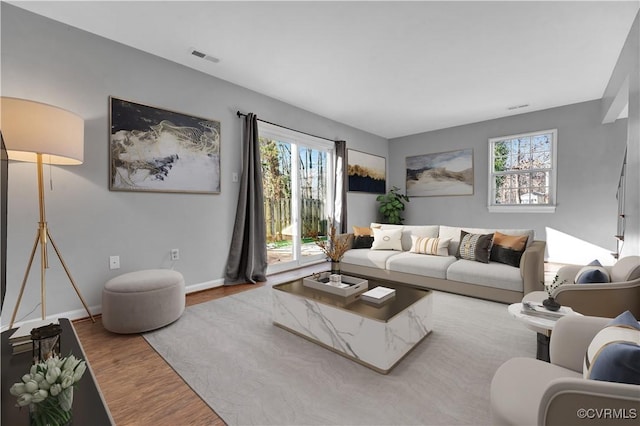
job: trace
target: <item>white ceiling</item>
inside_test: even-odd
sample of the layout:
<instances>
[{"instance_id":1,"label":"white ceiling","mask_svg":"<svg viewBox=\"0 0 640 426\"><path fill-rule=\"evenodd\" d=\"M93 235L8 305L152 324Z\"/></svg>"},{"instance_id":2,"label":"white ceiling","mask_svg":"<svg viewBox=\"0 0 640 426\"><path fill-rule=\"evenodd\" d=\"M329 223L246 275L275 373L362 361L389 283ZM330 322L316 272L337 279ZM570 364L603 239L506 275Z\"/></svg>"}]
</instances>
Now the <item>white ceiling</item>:
<instances>
[{"instance_id":1,"label":"white ceiling","mask_svg":"<svg viewBox=\"0 0 640 426\"><path fill-rule=\"evenodd\" d=\"M198 70L329 118L387 138L391 138L601 98L640 4L638 0L625 2L519 2L363 2L218 2L210 1L180 2L8 2L17 6ZM191 47L221 59L217 64L191 56ZM524 104L531 105L514 111L507 108ZM261 112L261 117L269 121L268 112Z\"/></svg>"}]
</instances>

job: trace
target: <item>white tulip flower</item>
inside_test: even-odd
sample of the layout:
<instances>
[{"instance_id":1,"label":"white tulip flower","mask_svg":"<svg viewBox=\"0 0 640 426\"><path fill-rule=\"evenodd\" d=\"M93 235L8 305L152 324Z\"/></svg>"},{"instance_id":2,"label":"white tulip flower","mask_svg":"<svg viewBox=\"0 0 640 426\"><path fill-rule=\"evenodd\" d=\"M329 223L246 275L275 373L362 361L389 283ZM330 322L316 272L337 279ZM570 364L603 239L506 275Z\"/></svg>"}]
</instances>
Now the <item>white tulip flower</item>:
<instances>
[{"instance_id":1,"label":"white tulip flower","mask_svg":"<svg viewBox=\"0 0 640 426\"><path fill-rule=\"evenodd\" d=\"M85 361L81 361L77 366L74 371L74 376L73 374L74 379L74 383L77 383L80 379L86 370L86 363Z\"/></svg>"},{"instance_id":2,"label":"white tulip flower","mask_svg":"<svg viewBox=\"0 0 640 426\"><path fill-rule=\"evenodd\" d=\"M31 380L26 383L25 384L25 390L29 393L33 393L39 389L38 383L33 380Z\"/></svg>"},{"instance_id":3,"label":"white tulip flower","mask_svg":"<svg viewBox=\"0 0 640 426\"><path fill-rule=\"evenodd\" d=\"M73 372L67 371L65 371L60 377L61 381L61 385L63 389L67 389L68 388L74 384L74 379Z\"/></svg>"},{"instance_id":4,"label":"white tulip flower","mask_svg":"<svg viewBox=\"0 0 640 426\"><path fill-rule=\"evenodd\" d=\"M32 395L29 393L24 393L17 398L17 403L20 407L29 405L32 401Z\"/></svg>"},{"instance_id":5,"label":"white tulip flower","mask_svg":"<svg viewBox=\"0 0 640 426\"><path fill-rule=\"evenodd\" d=\"M56 366L57 367L49 368L48 369L46 373L46 380L51 384L55 383L58 378L61 374L61 372L60 368Z\"/></svg>"},{"instance_id":6,"label":"white tulip flower","mask_svg":"<svg viewBox=\"0 0 640 426\"><path fill-rule=\"evenodd\" d=\"M25 385L24 383L14 383L11 387L9 391L11 395L15 396L19 396L25 393L26 392Z\"/></svg>"},{"instance_id":7,"label":"white tulip flower","mask_svg":"<svg viewBox=\"0 0 640 426\"><path fill-rule=\"evenodd\" d=\"M49 393L54 397L59 395L62 391L62 387L61 385L56 383L57 384L52 384L49 390Z\"/></svg>"},{"instance_id":8,"label":"white tulip flower","mask_svg":"<svg viewBox=\"0 0 640 426\"><path fill-rule=\"evenodd\" d=\"M45 390L41 390L43 389L39 390L32 395L32 402L34 403L38 403L44 401L48 396L48 392Z\"/></svg>"}]
</instances>

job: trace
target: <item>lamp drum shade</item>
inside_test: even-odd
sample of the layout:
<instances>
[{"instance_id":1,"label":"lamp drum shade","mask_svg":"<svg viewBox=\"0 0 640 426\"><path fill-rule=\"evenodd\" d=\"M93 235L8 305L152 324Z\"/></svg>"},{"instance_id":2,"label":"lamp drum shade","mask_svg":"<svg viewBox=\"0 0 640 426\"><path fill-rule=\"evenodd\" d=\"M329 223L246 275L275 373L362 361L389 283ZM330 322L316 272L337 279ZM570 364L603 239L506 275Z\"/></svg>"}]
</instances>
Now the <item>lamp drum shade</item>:
<instances>
[{"instance_id":1,"label":"lamp drum shade","mask_svg":"<svg viewBox=\"0 0 640 426\"><path fill-rule=\"evenodd\" d=\"M4 138L9 160L32 162L37 162L37 154L43 154L43 162L56 165L73 165L82 164L84 151L84 122L82 118L75 114L57 107L37 102L22 99L7 97L2 97L0 107L0 128Z\"/></svg>"}]
</instances>

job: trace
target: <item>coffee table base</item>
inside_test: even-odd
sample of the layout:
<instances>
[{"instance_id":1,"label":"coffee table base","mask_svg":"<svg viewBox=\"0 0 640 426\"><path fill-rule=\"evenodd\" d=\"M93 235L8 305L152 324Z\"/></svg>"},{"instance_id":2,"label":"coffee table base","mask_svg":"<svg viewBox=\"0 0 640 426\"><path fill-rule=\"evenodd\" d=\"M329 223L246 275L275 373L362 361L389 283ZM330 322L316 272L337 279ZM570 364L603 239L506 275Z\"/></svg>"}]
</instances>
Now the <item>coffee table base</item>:
<instances>
[{"instance_id":1,"label":"coffee table base","mask_svg":"<svg viewBox=\"0 0 640 426\"><path fill-rule=\"evenodd\" d=\"M431 294L421 299L387 321L378 320L365 317L343 309L325 304L293 294L280 291L273 291L273 324L309 340L374 370L382 374L386 374L431 332L433 323Z\"/></svg>"}]
</instances>

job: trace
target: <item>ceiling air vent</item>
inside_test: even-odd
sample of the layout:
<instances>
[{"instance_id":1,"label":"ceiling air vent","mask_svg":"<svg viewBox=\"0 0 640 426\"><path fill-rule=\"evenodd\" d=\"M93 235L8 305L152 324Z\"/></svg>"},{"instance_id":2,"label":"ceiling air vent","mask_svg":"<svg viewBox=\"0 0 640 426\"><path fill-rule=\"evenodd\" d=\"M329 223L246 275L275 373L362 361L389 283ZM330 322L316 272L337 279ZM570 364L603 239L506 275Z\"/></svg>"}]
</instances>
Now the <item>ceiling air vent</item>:
<instances>
[{"instance_id":1,"label":"ceiling air vent","mask_svg":"<svg viewBox=\"0 0 640 426\"><path fill-rule=\"evenodd\" d=\"M221 61L217 58L197 50L193 48L191 48L191 54L200 58L215 63L217 63Z\"/></svg>"},{"instance_id":2,"label":"ceiling air vent","mask_svg":"<svg viewBox=\"0 0 640 426\"><path fill-rule=\"evenodd\" d=\"M521 105L511 106L506 109L510 110L514 110L528 107L531 104L523 104Z\"/></svg>"}]
</instances>

